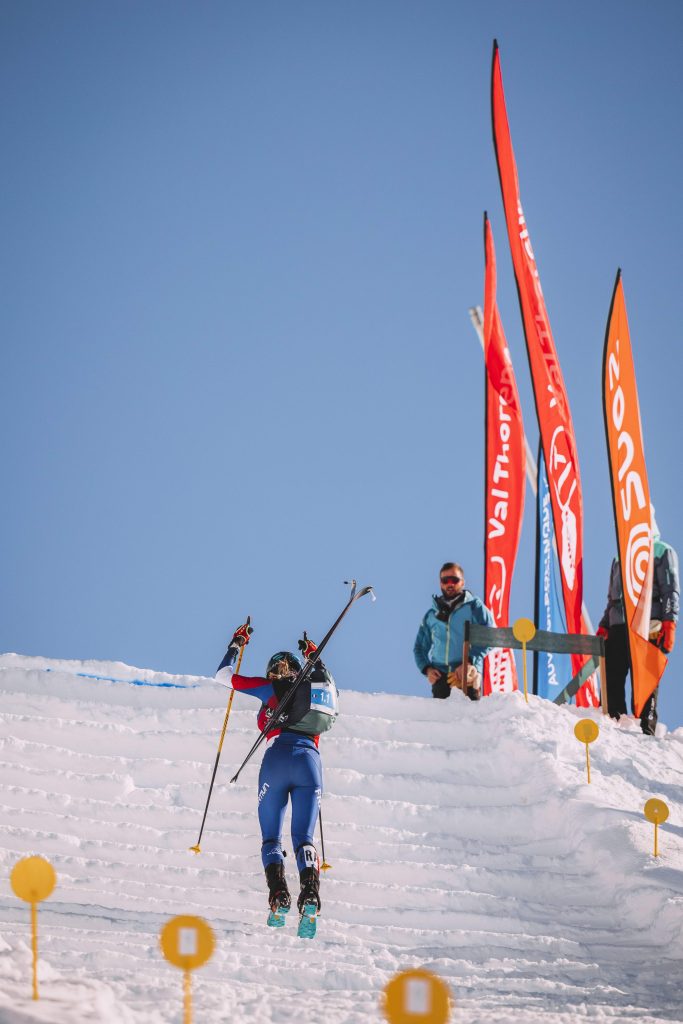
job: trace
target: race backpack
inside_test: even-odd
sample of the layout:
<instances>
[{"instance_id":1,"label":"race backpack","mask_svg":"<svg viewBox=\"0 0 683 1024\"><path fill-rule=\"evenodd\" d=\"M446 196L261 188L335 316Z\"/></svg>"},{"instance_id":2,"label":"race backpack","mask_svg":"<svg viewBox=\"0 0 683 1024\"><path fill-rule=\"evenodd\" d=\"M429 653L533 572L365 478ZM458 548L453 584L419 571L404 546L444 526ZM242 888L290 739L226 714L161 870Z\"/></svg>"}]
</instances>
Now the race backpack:
<instances>
[{"instance_id":1,"label":"race backpack","mask_svg":"<svg viewBox=\"0 0 683 1024\"><path fill-rule=\"evenodd\" d=\"M298 686L293 700L280 726L284 730L302 733L313 736L328 731L333 726L338 714L338 691L331 673L321 663L317 663L307 678ZM277 696L281 700L288 688L274 681L273 687Z\"/></svg>"}]
</instances>

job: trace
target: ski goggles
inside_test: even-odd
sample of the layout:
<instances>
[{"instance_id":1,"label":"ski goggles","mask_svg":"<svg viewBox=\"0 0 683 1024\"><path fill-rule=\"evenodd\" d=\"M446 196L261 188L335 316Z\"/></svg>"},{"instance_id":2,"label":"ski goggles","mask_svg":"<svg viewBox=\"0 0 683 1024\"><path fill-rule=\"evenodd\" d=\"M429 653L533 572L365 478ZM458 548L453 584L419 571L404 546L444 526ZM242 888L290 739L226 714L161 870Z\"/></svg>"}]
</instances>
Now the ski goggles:
<instances>
[{"instance_id":1,"label":"ski goggles","mask_svg":"<svg viewBox=\"0 0 683 1024\"><path fill-rule=\"evenodd\" d=\"M440 577L440 581L442 585L449 584L456 584L462 581L462 577L455 575L448 575Z\"/></svg>"}]
</instances>

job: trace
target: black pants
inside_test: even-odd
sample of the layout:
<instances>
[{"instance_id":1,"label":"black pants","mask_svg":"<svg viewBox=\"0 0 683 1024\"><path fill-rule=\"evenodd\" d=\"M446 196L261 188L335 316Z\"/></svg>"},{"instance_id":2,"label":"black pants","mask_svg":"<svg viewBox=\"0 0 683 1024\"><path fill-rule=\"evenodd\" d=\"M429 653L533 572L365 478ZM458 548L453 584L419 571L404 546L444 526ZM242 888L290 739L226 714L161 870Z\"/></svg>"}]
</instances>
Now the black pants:
<instances>
[{"instance_id":1,"label":"black pants","mask_svg":"<svg viewBox=\"0 0 683 1024\"><path fill-rule=\"evenodd\" d=\"M605 644L607 700L609 716L618 720L622 714L627 714L625 690L626 686L626 678L631 668L626 624L609 626L608 637ZM657 704L658 688L653 693L644 705L640 718L642 732L654 736L657 722ZM635 710L632 696L631 703L631 710L634 715Z\"/></svg>"}]
</instances>

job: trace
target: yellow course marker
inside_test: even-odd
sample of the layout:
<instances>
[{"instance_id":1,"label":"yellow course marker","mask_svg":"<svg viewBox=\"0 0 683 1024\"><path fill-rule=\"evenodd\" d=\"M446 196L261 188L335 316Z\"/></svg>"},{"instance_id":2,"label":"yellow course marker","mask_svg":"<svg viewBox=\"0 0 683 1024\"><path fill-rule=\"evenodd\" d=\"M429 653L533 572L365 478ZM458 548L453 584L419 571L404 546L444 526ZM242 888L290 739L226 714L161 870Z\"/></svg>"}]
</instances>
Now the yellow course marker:
<instances>
[{"instance_id":1,"label":"yellow course marker","mask_svg":"<svg viewBox=\"0 0 683 1024\"><path fill-rule=\"evenodd\" d=\"M656 798L651 798L646 803L644 807L644 813L647 820L654 823L654 857L659 856L658 847L658 827L660 823L664 823L668 818L669 814L669 809L665 802Z\"/></svg>"},{"instance_id":2,"label":"yellow course marker","mask_svg":"<svg viewBox=\"0 0 683 1024\"><path fill-rule=\"evenodd\" d=\"M515 639L522 643L523 659L523 680L525 701L528 703L527 669L526 650L526 644L533 639L536 633L536 628L534 624L531 620L524 618L519 618L513 625L513 635Z\"/></svg>"},{"instance_id":3,"label":"yellow course marker","mask_svg":"<svg viewBox=\"0 0 683 1024\"><path fill-rule=\"evenodd\" d=\"M56 874L51 864L41 856L30 856L18 861L11 872L10 880L13 891L21 899L31 904L31 917L33 968L33 999L38 1000L37 970L38 954L37 919L37 904L48 897L52 892L56 883Z\"/></svg>"},{"instance_id":4,"label":"yellow course marker","mask_svg":"<svg viewBox=\"0 0 683 1024\"><path fill-rule=\"evenodd\" d=\"M587 782L591 784L590 771L589 744L595 741L599 734L599 726L591 719L582 719L574 726L574 734L579 741L585 743L586 747Z\"/></svg>"},{"instance_id":5,"label":"yellow course marker","mask_svg":"<svg viewBox=\"0 0 683 1024\"><path fill-rule=\"evenodd\" d=\"M383 1013L390 1024L446 1024L450 1017L451 1003L450 991L446 983L439 977L425 970L417 969L399 973L391 979L384 989Z\"/></svg>"},{"instance_id":6,"label":"yellow course marker","mask_svg":"<svg viewBox=\"0 0 683 1024\"><path fill-rule=\"evenodd\" d=\"M192 1024L191 971L207 962L212 955L215 943L213 931L206 921L198 917L182 915L171 919L164 926L160 934L160 944L163 955L171 963L184 971L184 1011L183 1024Z\"/></svg>"}]
</instances>

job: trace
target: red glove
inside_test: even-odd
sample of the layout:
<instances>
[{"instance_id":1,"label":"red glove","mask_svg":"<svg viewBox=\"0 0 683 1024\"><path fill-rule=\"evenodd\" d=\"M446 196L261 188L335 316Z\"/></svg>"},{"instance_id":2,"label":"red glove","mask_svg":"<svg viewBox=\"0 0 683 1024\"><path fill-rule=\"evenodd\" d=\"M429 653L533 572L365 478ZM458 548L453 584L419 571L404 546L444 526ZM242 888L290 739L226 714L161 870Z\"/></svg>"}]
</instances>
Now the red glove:
<instances>
[{"instance_id":1,"label":"red glove","mask_svg":"<svg viewBox=\"0 0 683 1024\"><path fill-rule=\"evenodd\" d=\"M596 635L606 640L608 637L608 629L600 625L596 631Z\"/></svg>"},{"instance_id":2,"label":"red glove","mask_svg":"<svg viewBox=\"0 0 683 1024\"><path fill-rule=\"evenodd\" d=\"M248 643L253 630L249 623L249 619L247 622L239 627L235 632L229 645L240 648L244 647Z\"/></svg>"},{"instance_id":3,"label":"red glove","mask_svg":"<svg viewBox=\"0 0 683 1024\"><path fill-rule=\"evenodd\" d=\"M298 641L298 646L304 659L309 659L317 650L317 645L308 638L306 631L304 631L303 638Z\"/></svg>"},{"instance_id":4,"label":"red glove","mask_svg":"<svg viewBox=\"0 0 683 1024\"><path fill-rule=\"evenodd\" d=\"M661 650L667 655L671 653L673 649L675 641L676 623L670 620L663 620L661 630L659 644Z\"/></svg>"}]
</instances>

